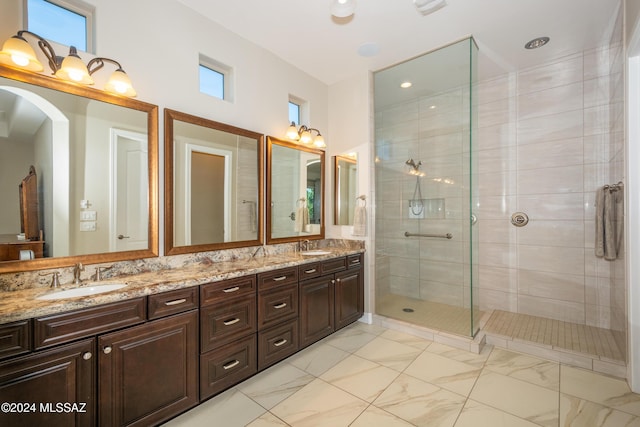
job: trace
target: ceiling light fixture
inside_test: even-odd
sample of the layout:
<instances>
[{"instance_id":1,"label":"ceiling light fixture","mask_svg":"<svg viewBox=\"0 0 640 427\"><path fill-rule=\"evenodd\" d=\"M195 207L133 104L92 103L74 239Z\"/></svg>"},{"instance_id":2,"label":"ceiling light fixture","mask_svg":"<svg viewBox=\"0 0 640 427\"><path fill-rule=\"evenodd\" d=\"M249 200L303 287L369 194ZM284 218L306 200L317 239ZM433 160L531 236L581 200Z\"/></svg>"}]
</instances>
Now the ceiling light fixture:
<instances>
[{"instance_id":1,"label":"ceiling light fixture","mask_svg":"<svg viewBox=\"0 0 640 427\"><path fill-rule=\"evenodd\" d=\"M423 15L427 15L434 12L442 7L446 6L446 0L413 0L414 5L419 13Z\"/></svg>"},{"instance_id":2,"label":"ceiling light fixture","mask_svg":"<svg viewBox=\"0 0 640 427\"><path fill-rule=\"evenodd\" d=\"M539 48L545 45L550 41L550 37L539 37L532 40L525 44L525 49L534 49Z\"/></svg>"},{"instance_id":3,"label":"ceiling light fixture","mask_svg":"<svg viewBox=\"0 0 640 427\"><path fill-rule=\"evenodd\" d=\"M333 0L330 9L332 15L338 18L345 18L350 16L354 14L356 6L356 0Z\"/></svg>"},{"instance_id":4,"label":"ceiling light fixture","mask_svg":"<svg viewBox=\"0 0 640 427\"><path fill-rule=\"evenodd\" d=\"M23 35L28 34L38 39L38 45L47 59L49 67L55 77L65 81L85 85L91 85L95 83L91 75L103 67L105 62L113 63L118 67L105 86L104 90L114 94L130 97L135 97L136 93L133 88L130 80L117 61L107 58L93 58L86 66L78 55L75 46L70 46L69 55L64 58L57 56L51 44L44 38L32 32L26 30L22 30L5 42L0 53L0 63L11 67L34 72L42 72L44 67L37 57L33 49Z\"/></svg>"},{"instance_id":5,"label":"ceiling light fixture","mask_svg":"<svg viewBox=\"0 0 640 427\"><path fill-rule=\"evenodd\" d=\"M312 142L315 147L320 148L326 148L325 142L319 130L302 125L298 129L294 121L288 128L286 134L287 138L294 141L298 141L306 145ZM314 139L312 133L314 130L317 134Z\"/></svg>"}]
</instances>

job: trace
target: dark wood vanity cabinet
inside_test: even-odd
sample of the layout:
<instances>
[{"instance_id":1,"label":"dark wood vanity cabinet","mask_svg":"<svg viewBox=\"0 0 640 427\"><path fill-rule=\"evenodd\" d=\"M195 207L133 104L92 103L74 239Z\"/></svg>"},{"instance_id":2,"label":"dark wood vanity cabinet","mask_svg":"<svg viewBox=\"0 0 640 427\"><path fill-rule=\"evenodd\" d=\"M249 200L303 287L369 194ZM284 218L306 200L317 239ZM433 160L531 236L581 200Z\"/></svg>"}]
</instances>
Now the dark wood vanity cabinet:
<instances>
[{"instance_id":1,"label":"dark wood vanity cabinet","mask_svg":"<svg viewBox=\"0 0 640 427\"><path fill-rule=\"evenodd\" d=\"M334 330L334 305L335 301L334 290L334 285L335 281L332 275L326 275L316 278L307 280L300 283L300 348L303 348L331 334Z\"/></svg>"},{"instance_id":2,"label":"dark wood vanity cabinet","mask_svg":"<svg viewBox=\"0 0 640 427\"><path fill-rule=\"evenodd\" d=\"M29 355L15 358L0 363L0 402L8 405L9 412L0 411L0 425L4 427L43 426L58 426L62 427L81 426L90 427L96 425L95 418L96 407L95 390L96 386L95 377L96 358L95 353L95 339L91 338Z\"/></svg>"},{"instance_id":3,"label":"dark wood vanity cabinet","mask_svg":"<svg viewBox=\"0 0 640 427\"><path fill-rule=\"evenodd\" d=\"M347 257L347 270L335 274L335 282L334 286L335 294L335 329L338 330L358 320L364 313L364 278L362 265L363 261L362 253Z\"/></svg>"}]
</instances>

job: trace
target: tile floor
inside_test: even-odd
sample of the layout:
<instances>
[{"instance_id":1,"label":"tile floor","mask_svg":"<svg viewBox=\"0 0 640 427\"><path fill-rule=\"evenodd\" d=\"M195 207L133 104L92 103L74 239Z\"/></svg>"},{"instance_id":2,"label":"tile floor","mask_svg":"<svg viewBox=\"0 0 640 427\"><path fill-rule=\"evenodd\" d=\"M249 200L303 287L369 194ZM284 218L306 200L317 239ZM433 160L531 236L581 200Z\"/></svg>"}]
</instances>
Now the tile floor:
<instances>
[{"instance_id":1,"label":"tile floor","mask_svg":"<svg viewBox=\"0 0 640 427\"><path fill-rule=\"evenodd\" d=\"M478 355L381 327L357 322L166 423L166 427L185 426L239 426L386 427L404 426L455 427L523 427L531 426L578 427L640 427L640 395L631 393L625 381L611 377L487 345Z\"/></svg>"}]
</instances>

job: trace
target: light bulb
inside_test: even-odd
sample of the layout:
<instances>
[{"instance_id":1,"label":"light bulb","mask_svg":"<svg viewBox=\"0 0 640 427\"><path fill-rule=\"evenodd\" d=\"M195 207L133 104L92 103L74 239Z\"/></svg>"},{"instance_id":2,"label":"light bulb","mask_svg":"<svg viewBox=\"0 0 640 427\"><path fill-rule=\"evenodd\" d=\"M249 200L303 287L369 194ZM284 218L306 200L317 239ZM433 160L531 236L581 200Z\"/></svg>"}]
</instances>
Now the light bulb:
<instances>
[{"instance_id":1,"label":"light bulb","mask_svg":"<svg viewBox=\"0 0 640 427\"><path fill-rule=\"evenodd\" d=\"M22 67L27 66L29 63L29 58L28 58L23 55L15 54L14 54L10 56L12 60L16 65L18 65Z\"/></svg>"}]
</instances>

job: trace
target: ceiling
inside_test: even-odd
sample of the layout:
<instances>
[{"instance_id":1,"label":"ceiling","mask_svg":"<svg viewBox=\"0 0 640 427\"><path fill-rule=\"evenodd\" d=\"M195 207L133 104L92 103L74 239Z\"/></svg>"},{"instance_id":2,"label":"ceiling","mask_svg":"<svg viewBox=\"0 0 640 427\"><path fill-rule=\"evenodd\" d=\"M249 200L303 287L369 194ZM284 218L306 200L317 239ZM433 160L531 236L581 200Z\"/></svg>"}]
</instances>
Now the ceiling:
<instances>
[{"instance_id":1,"label":"ceiling","mask_svg":"<svg viewBox=\"0 0 640 427\"><path fill-rule=\"evenodd\" d=\"M525 68L570 53L595 47L607 43L613 28L620 0L447 0L447 5L426 17L417 12L412 0L359 0L355 14L349 18L333 18L330 13L330 0L244 0L240 1L218 0L177 0L233 32L266 49L328 85L339 82L369 70L376 71L472 35L480 48L479 69L481 78L500 73ZM551 40L549 44L537 50L524 50L523 45L538 36L549 36ZM367 43L375 43L379 49L377 55L366 57L358 54L358 48Z\"/></svg>"}]
</instances>

